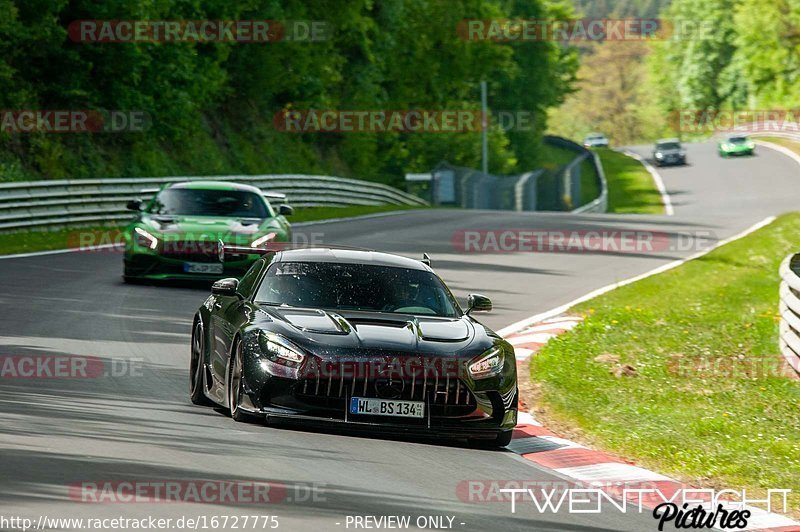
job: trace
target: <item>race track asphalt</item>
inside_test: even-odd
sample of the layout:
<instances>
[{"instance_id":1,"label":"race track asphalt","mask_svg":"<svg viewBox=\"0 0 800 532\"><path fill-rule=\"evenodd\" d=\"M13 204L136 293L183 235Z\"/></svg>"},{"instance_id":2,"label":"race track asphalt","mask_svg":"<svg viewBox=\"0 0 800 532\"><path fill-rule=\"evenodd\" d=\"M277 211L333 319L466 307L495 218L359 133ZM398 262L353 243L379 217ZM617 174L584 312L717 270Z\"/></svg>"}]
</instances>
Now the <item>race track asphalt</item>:
<instances>
[{"instance_id":1,"label":"race track asphalt","mask_svg":"<svg viewBox=\"0 0 800 532\"><path fill-rule=\"evenodd\" d=\"M513 515L509 503L478 503L459 500L459 482L473 480L559 481L558 476L506 451L481 451L456 443L445 444L418 440L372 438L235 423L220 411L191 405L188 400L188 347L192 315L208 293L208 287L131 286L121 283L121 256L112 252L72 253L0 260L0 355L64 354L100 357L120 374L88 379L0 379L0 516L47 517L162 517L271 514L279 517L280 530L344 530L347 515L451 515L456 530L653 530L656 522L647 514L541 514L521 502ZM464 253L453 248L454 233L464 230L653 230L671 234L699 232L713 236L705 244L734 235L766 217L799 208L800 202L800 167L786 156L762 148L754 158L719 159L711 143L688 145L689 166L660 169L675 207L675 216L584 215L447 210L423 210L376 218L305 226L297 232L331 243L371 248L419 257L428 252L437 270L461 300L471 291L492 297L496 309L482 320L496 329L569 301L599 287L636 275L689 254L697 249L631 253ZM288 499L275 505L225 504L84 503L71 499L70 485L89 481L201 480L274 481L290 486ZM306 486L316 486L316 500L307 500ZM649 157L648 147L635 147L638 152Z\"/></svg>"}]
</instances>

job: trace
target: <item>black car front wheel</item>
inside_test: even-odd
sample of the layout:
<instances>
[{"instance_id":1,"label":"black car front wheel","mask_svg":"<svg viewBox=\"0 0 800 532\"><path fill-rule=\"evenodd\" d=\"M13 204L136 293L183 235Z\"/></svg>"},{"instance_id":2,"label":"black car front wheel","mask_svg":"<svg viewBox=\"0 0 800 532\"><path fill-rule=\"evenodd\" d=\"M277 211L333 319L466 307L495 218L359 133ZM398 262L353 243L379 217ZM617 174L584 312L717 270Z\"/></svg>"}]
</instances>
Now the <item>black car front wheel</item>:
<instances>
[{"instance_id":1,"label":"black car front wheel","mask_svg":"<svg viewBox=\"0 0 800 532\"><path fill-rule=\"evenodd\" d=\"M206 397L203 390L204 384L204 348L205 339L202 324L198 319L193 331L191 344L190 365L190 397L193 404L205 406L209 406L211 403Z\"/></svg>"},{"instance_id":2,"label":"black car front wheel","mask_svg":"<svg viewBox=\"0 0 800 532\"><path fill-rule=\"evenodd\" d=\"M243 364L242 345L241 341L237 341L230 359L227 390L228 398L228 402L231 418L238 422L252 421L254 417L241 409L241 397L243 393Z\"/></svg>"}]
</instances>

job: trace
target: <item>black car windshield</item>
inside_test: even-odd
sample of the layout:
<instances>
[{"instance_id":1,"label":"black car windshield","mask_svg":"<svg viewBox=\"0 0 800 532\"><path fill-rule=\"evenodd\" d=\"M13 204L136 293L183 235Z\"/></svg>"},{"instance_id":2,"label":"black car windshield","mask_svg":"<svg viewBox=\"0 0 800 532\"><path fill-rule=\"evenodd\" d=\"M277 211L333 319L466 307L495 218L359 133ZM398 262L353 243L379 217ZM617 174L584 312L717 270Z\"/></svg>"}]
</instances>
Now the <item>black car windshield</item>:
<instances>
[{"instance_id":1,"label":"black car windshield","mask_svg":"<svg viewBox=\"0 0 800 532\"><path fill-rule=\"evenodd\" d=\"M200 189L190 189L175 188L162 191L153 201L150 211L152 214L169 215L208 216L217 216L247 218L265 218L269 217L268 209L265 201L259 194L242 190Z\"/></svg>"},{"instance_id":2,"label":"black car windshield","mask_svg":"<svg viewBox=\"0 0 800 532\"><path fill-rule=\"evenodd\" d=\"M656 149L659 150L679 150L681 147L679 143L673 142L669 142L665 143L657 144Z\"/></svg>"},{"instance_id":3,"label":"black car windshield","mask_svg":"<svg viewBox=\"0 0 800 532\"><path fill-rule=\"evenodd\" d=\"M747 137L731 137L727 140L731 143L737 144L741 144L747 142Z\"/></svg>"},{"instance_id":4,"label":"black car windshield","mask_svg":"<svg viewBox=\"0 0 800 532\"><path fill-rule=\"evenodd\" d=\"M457 317L456 305L450 293L439 279L429 271L364 264L322 262L279 262L270 267L257 293L256 301L263 304L308 307L342 311L347 310L370 311L451 317Z\"/></svg>"}]
</instances>

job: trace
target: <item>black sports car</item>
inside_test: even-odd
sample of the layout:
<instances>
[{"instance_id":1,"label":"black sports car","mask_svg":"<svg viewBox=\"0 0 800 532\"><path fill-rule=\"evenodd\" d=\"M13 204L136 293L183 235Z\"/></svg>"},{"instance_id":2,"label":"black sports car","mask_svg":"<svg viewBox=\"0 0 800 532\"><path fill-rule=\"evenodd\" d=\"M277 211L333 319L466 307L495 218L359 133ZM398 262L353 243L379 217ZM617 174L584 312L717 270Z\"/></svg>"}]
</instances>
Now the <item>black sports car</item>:
<instances>
[{"instance_id":1,"label":"black sports car","mask_svg":"<svg viewBox=\"0 0 800 532\"><path fill-rule=\"evenodd\" d=\"M489 299L476 294L469 295L469 309L464 313L446 286L425 262L379 252L319 248L266 252L241 279L224 279L214 283L211 294L194 317L190 368L192 401L196 404L215 404L229 409L236 422L248 418L330 424L396 434L417 432L438 437L463 438L489 446L507 446L517 417L517 383L513 346L471 317L471 312L492 310ZM221 254L235 249L225 245Z\"/></svg>"}]
</instances>

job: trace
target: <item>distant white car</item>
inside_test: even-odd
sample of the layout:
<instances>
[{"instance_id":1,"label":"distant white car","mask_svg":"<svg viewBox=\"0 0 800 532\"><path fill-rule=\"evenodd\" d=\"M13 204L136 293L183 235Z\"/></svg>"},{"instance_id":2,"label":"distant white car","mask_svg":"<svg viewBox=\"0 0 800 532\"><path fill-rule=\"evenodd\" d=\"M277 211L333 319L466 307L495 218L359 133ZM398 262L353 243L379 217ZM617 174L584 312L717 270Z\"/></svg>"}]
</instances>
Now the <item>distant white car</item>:
<instances>
[{"instance_id":1,"label":"distant white car","mask_svg":"<svg viewBox=\"0 0 800 532\"><path fill-rule=\"evenodd\" d=\"M609 142L608 138L604 135L597 133L592 133L585 137L583 143L584 147L588 148L599 147L609 147Z\"/></svg>"}]
</instances>

